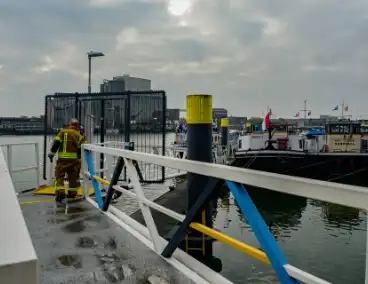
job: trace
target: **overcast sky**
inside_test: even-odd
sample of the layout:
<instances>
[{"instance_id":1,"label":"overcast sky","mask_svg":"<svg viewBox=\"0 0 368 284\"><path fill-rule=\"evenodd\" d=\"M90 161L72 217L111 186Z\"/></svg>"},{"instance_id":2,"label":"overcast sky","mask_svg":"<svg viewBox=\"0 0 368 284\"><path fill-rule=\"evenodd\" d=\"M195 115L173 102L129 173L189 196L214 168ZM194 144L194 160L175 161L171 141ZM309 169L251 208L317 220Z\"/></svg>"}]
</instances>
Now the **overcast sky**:
<instances>
[{"instance_id":1,"label":"overcast sky","mask_svg":"<svg viewBox=\"0 0 368 284\"><path fill-rule=\"evenodd\" d=\"M213 94L215 107L226 107L232 115L244 116L261 115L268 104L277 116L291 117L303 107L303 100L308 99L308 107L315 116L321 114L333 114L332 108L344 100L349 106L350 114L367 116L368 98L367 94L368 80L368 1L362 0L140 0L0 0L0 116L37 115L43 112L44 95L56 92L87 92L87 50L103 51L107 57L93 59L92 66L92 91L99 91L99 85L102 79L124 74L151 79L153 87L167 91L168 106L184 108L186 95L196 93Z\"/></svg>"}]
</instances>

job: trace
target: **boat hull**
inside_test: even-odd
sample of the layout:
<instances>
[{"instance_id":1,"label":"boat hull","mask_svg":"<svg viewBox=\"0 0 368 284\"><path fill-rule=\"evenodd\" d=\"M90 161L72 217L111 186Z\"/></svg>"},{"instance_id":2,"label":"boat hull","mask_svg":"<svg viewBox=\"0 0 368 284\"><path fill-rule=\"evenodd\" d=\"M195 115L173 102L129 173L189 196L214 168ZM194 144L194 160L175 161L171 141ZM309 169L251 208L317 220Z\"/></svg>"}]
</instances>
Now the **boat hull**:
<instances>
[{"instance_id":1,"label":"boat hull","mask_svg":"<svg viewBox=\"0 0 368 284\"><path fill-rule=\"evenodd\" d=\"M353 185L368 186L368 155L361 153L308 153L289 151L249 151L242 153L236 153L235 160L232 164L233 166L288 175L315 179Z\"/></svg>"}]
</instances>

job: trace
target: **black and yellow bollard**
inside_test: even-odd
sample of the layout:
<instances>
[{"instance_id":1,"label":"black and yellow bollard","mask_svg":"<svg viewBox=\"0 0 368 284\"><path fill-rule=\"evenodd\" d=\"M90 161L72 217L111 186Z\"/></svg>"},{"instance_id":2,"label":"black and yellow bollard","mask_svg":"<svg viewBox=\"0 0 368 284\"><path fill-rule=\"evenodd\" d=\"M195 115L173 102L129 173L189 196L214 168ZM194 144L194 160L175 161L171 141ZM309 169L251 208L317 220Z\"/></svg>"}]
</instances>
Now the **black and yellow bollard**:
<instances>
[{"instance_id":1,"label":"black and yellow bollard","mask_svg":"<svg viewBox=\"0 0 368 284\"><path fill-rule=\"evenodd\" d=\"M225 149L228 145L229 133L229 118L227 117L221 119L221 144Z\"/></svg>"},{"instance_id":2,"label":"black and yellow bollard","mask_svg":"<svg viewBox=\"0 0 368 284\"><path fill-rule=\"evenodd\" d=\"M165 237L169 242L161 253L163 257L171 257L176 248L180 248L199 260L203 262L214 270L220 272L222 268L222 264L221 260L213 256L213 239L189 227L192 222L200 223L212 229L213 225L212 220L215 206L217 205L216 195L218 187L222 185L221 180L214 178L190 172L188 172L186 189L187 191L187 210L185 219L180 223L174 226L170 232ZM212 96L201 94L187 96L187 159L203 162L212 163Z\"/></svg>"},{"instance_id":3,"label":"black and yellow bollard","mask_svg":"<svg viewBox=\"0 0 368 284\"><path fill-rule=\"evenodd\" d=\"M212 95L199 94L197 95L191 95L187 96L187 159L204 162L212 162ZM212 246L212 239L194 230L190 230L187 236L186 243L186 250L193 256L200 259L204 258L211 261L213 257ZM187 208L189 211L205 188L209 181L209 177L204 176L188 172L188 181L187 185L188 201ZM211 201L204 205L204 210L194 218L193 222L198 222L212 228L213 205Z\"/></svg>"}]
</instances>

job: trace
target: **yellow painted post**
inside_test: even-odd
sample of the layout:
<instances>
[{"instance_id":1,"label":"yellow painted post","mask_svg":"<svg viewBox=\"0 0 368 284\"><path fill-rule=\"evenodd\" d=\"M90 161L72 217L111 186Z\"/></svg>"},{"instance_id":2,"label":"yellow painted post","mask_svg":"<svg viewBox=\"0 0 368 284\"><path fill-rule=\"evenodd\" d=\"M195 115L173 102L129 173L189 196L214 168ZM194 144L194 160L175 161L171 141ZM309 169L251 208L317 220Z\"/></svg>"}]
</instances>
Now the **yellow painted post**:
<instances>
[{"instance_id":1,"label":"yellow painted post","mask_svg":"<svg viewBox=\"0 0 368 284\"><path fill-rule=\"evenodd\" d=\"M229 129L229 118L226 117L221 119L221 144L223 147L227 147L228 143Z\"/></svg>"},{"instance_id":2,"label":"yellow painted post","mask_svg":"<svg viewBox=\"0 0 368 284\"><path fill-rule=\"evenodd\" d=\"M187 116L187 159L204 162L212 162L212 96L205 94L197 94L193 95L188 95L186 104ZM201 257L212 258L212 241L207 241L208 238L197 232L194 231L189 233L186 243L187 248L192 255L196 257ZM188 173L188 185L187 189L188 195L188 200L187 209L190 210L206 186L209 181L208 177L192 173ZM207 225L208 227L212 227L212 219L213 205L209 203L204 206L204 213L200 214L194 218L194 222L200 222ZM200 254L196 251L200 250Z\"/></svg>"}]
</instances>

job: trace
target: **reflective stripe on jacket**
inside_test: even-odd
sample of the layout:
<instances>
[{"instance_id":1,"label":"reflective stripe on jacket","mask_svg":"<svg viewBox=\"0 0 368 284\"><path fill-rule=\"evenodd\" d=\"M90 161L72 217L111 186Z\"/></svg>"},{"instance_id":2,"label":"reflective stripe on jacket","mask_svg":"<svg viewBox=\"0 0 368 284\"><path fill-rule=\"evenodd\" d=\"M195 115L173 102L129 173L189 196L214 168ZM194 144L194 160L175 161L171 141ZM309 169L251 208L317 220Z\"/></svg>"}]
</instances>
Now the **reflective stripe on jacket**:
<instances>
[{"instance_id":1,"label":"reflective stripe on jacket","mask_svg":"<svg viewBox=\"0 0 368 284\"><path fill-rule=\"evenodd\" d=\"M68 128L64 129L61 130L57 135L52 146L51 151L52 153L56 153L58 150L58 157L62 159L77 159L78 157L78 153L80 150L81 144L84 140L82 135L80 133L75 127L69 126Z\"/></svg>"}]
</instances>

